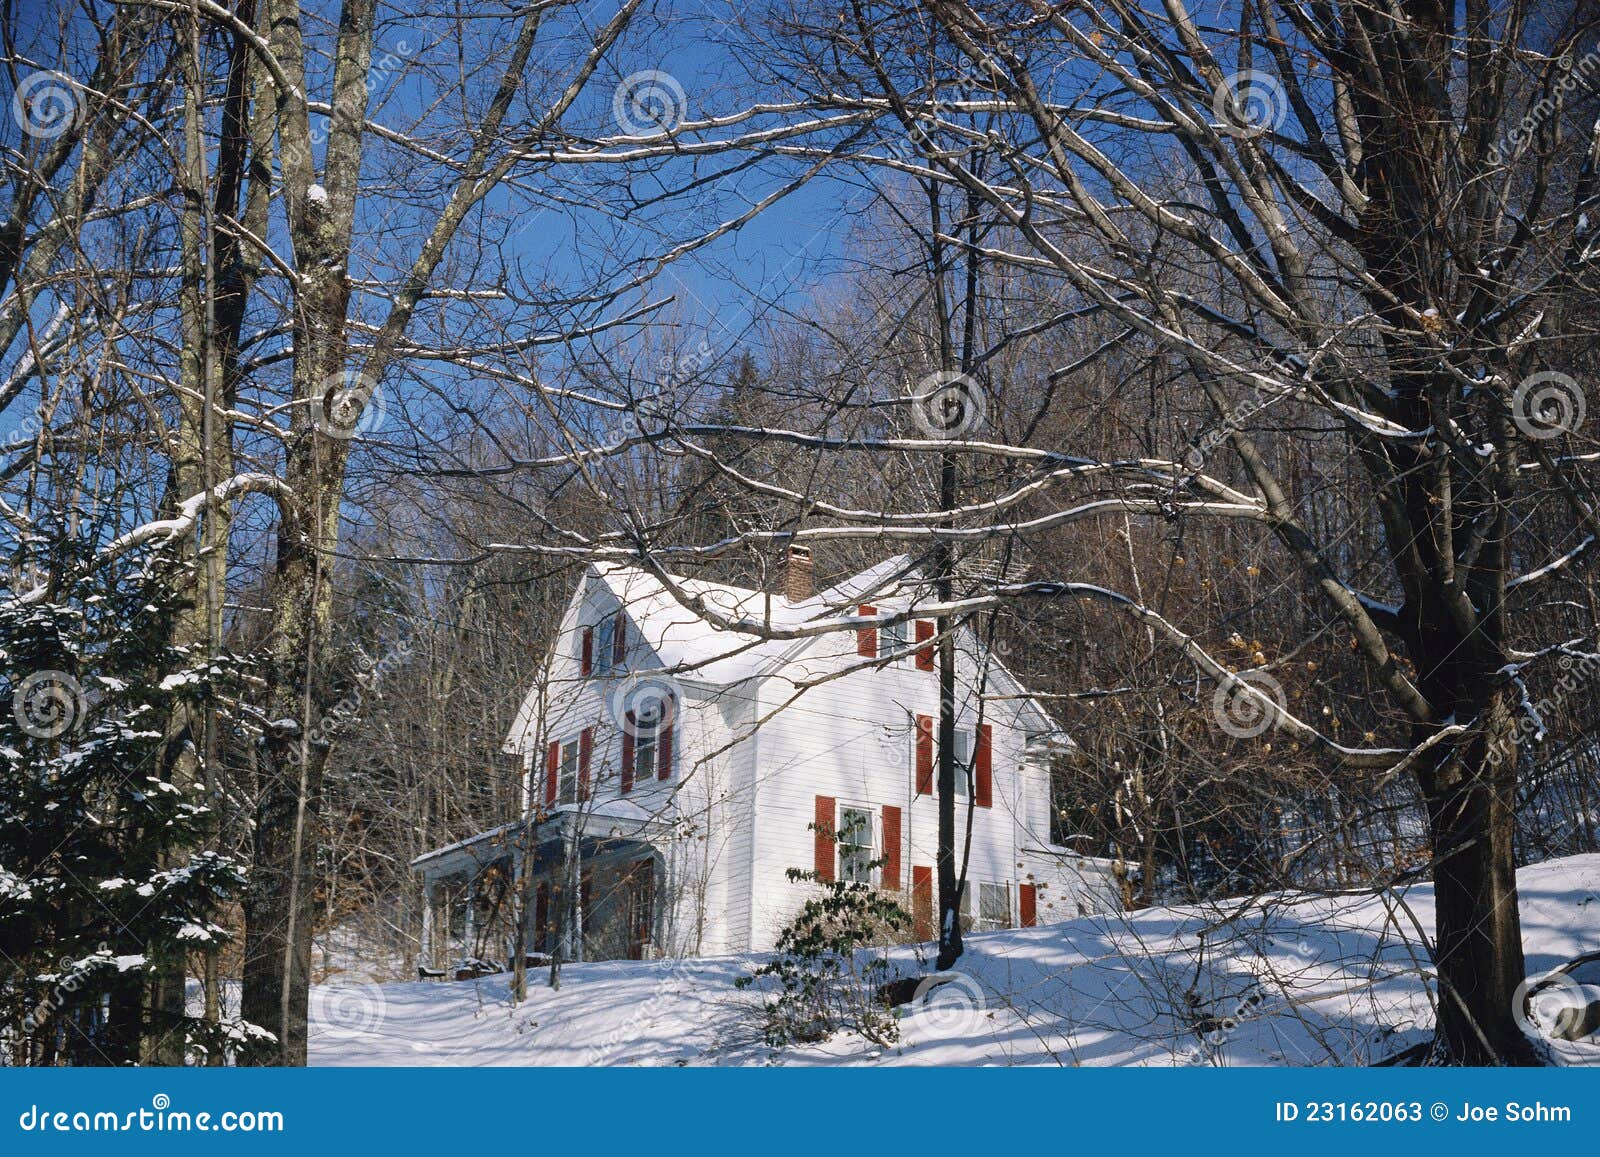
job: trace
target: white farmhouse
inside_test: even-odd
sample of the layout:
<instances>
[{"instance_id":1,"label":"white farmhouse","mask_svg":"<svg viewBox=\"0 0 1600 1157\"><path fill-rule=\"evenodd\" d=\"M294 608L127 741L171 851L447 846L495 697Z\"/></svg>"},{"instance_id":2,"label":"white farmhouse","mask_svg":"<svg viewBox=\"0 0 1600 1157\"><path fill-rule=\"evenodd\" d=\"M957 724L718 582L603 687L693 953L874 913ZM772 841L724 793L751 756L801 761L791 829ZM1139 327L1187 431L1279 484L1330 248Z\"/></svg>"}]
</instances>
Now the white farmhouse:
<instances>
[{"instance_id":1,"label":"white farmhouse","mask_svg":"<svg viewBox=\"0 0 1600 1157\"><path fill-rule=\"evenodd\" d=\"M508 947L509 890L523 886L530 897L529 951L560 950L565 959L635 958L769 949L815 883L790 879L790 869L812 870L822 879L860 880L903 895L920 939L929 937L935 898L937 678L934 623L910 616L928 593L904 557L892 558L821 593L812 592L809 555L794 548L781 595L610 565L591 565L570 601L542 678L527 696L505 745L523 759L525 819L417 858L429 900L424 958L441 965L454 952L498 957ZM1111 864L1050 844L1050 757L1071 747L1057 725L969 631L958 637L958 834L972 821L963 907L968 926L979 930L1032 924L1108 909L1118 902ZM754 623L791 636L774 639L735 628Z\"/></svg>"}]
</instances>

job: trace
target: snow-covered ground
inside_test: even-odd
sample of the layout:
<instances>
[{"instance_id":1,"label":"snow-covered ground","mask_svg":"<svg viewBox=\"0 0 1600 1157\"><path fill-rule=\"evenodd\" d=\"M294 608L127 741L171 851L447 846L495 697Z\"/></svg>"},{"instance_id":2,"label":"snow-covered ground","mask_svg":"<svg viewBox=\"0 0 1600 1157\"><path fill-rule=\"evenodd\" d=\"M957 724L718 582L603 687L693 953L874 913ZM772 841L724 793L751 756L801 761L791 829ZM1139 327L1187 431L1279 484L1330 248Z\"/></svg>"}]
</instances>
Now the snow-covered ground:
<instances>
[{"instance_id":1,"label":"snow-covered ground","mask_svg":"<svg viewBox=\"0 0 1600 1157\"><path fill-rule=\"evenodd\" d=\"M760 1043L759 992L735 990L734 980L749 971L751 958L567 965L558 991L534 974L527 1003L510 1006L505 975L468 982L322 985L312 991L311 1063L323 1065L872 1064L1302 1065L1368 1063L1428 1039L1432 1016L1421 937L1433 920L1431 887L1419 885L1397 898L1311 899L1280 897L1267 903L1160 909L969 937L955 978L904 1013L899 1044L884 1049L850 1033L817 1045L775 1051ZM1519 874L1529 973L1539 974L1579 954L1600 950L1600 854L1531 865ZM1600 1064L1600 1039L1556 1046L1562 1064ZM902 949L893 958L904 975L925 974L914 949Z\"/></svg>"}]
</instances>

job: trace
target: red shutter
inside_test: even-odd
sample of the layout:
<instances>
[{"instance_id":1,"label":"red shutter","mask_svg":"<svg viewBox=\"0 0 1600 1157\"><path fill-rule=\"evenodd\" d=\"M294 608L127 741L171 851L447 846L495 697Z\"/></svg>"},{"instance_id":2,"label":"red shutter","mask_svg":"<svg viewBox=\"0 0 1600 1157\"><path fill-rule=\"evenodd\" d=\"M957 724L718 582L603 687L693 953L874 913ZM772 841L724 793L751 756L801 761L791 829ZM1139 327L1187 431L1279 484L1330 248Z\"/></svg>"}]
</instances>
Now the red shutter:
<instances>
[{"instance_id":1,"label":"red shutter","mask_svg":"<svg viewBox=\"0 0 1600 1157\"><path fill-rule=\"evenodd\" d=\"M917 669L930 671L935 669L935 648L930 645L922 645L936 634L934 623L924 620L917 620L915 624L915 633L916 641L919 645L915 661Z\"/></svg>"},{"instance_id":2,"label":"red shutter","mask_svg":"<svg viewBox=\"0 0 1600 1157\"><path fill-rule=\"evenodd\" d=\"M817 878L823 882L832 882L835 878L835 798L819 795L815 799L814 842L814 868Z\"/></svg>"},{"instance_id":3,"label":"red shutter","mask_svg":"<svg viewBox=\"0 0 1600 1157\"><path fill-rule=\"evenodd\" d=\"M582 629L581 644L581 663L580 668L582 676L588 676L592 673L593 667L594 637L593 628L585 625Z\"/></svg>"},{"instance_id":4,"label":"red shutter","mask_svg":"<svg viewBox=\"0 0 1600 1157\"><path fill-rule=\"evenodd\" d=\"M1019 903L1020 927L1034 927L1037 923L1037 898L1035 885L1030 883L1021 883L1020 888Z\"/></svg>"},{"instance_id":5,"label":"red shutter","mask_svg":"<svg viewBox=\"0 0 1600 1157\"><path fill-rule=\"evenodd\" d=\"M619 612L614 619L612 642L612 663L614 667L623 667L626 656L626 616Z\"/></svg>"},{"instance_id":6,"label":"red shutter","mask_svg":"<svg viewBox=\"0 0 1600 1157\"><path fill-rule=\"evenodd\" d=\"M669 700L662 708L661 719L657 739L656 755L658 780L669 780L672 773L673 746L676 704Z\"/></svg>"},{"instance_id":7,"label":"red shutter","mask_svg":"<svg viewBox=\"0 0 1600 1157\"><path fill-rule=\"evenodd\" d=\"M557 796L560 756L560 741L553 741L548 745L544 794L545 803L547 807L555 804Z\"/></svg>"},{"instance_id":8,"label":"red shutter","mask_svg":"<svg viewBox=\"0 0 1600 1157\"><path fill-rule=\"evenodd\" d=\"M933 881L932 868L925 866L913 866L911 874L911 885L913 924L914 935L920 940L928 940L932 938L933 922Z\"/></svg>"},{"instance_id":9,"label":"red shutter","mask_svg":"<svg viewBox=\"0 0 1600 1157\"><path fill-rule=\"evenodd\" d=\"M916 719L915 752L915 792L919 795L931 795L934 791L934 733L932 716L918 715Z\"/></svg>"},{"instance_id":10,"label":"red shutter","mask_svg":"<svg viewBox=\"0 0 1600 1157\"><path fill-rule=\"evenodd\" d=\"M886 890L900 891L902 818L900 808L886 804L882 809L883 847L883 864L881 872L882 887Z\"/></svg>"},{"instance_id":11,"label":"red shutter","mask_svg":"<svg viewBox=\"0 0 1600 1157\"><path fill-rule=\"evenodd\" d=\"M878 652L877 637L878 633L876 628L858 628L856 632L857 652L861 657L876 658ZM861 604L858 609L858 613L863 616L871 616L876 615L876 609L873 605Z\"/></svg>"},{"instance_id":12,"label":"red shutter","mask_svg":"<svg viewBox=\"0 0 1600 1157\"><path fill-rule=\"evenodd\" d=\"M636 715L631 710L626 712L622 738L622 748L620 776L620 792L625 794L631 791L634 784L635 740L634 729L636 725Z\"/></svg>"},{"instance_id":13,"label":"red shutter","mask_svg":"<svg viewBox=\"0 0 1600 1157\"><path fill-rule=\"evenodd\" d=\"M987 808L993 807L992 770L992 725L984 724L978 728L974 765L975 783L975 806Z\"/></svg>"},{"instance_id":14,"label":"red shutter","mask_svg":"<svg viewBox=\"0 0 1600 1157\"><path fill-rule=\"evenodd\" d=\"M590 795L591 765L593 742L593 726L584 729L580 736L578 779L578 797L580 801L588 799Z\"/></svg>"},{"instance_id":15,"label":"red shutter","mask_svg":"<svg viewBox=\"0 0 1600 1157\"><path fill-rule=\"evenodd\" d=\"M536 896L533 947L535 951L544 951L547 945L550 928L550 887L548 881L542 881L538 884Z\"/></svg>"}]
</instances>

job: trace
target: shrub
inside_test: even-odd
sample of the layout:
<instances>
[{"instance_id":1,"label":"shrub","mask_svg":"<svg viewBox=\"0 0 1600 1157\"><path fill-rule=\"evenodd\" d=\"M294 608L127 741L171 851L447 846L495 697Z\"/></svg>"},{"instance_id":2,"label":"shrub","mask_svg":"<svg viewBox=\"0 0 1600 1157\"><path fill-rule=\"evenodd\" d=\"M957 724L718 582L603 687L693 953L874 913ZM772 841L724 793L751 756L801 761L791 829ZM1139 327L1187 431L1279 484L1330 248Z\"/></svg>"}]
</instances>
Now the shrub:
<instances>
[{"instance_id":1,"label":"shrub","mask_svg":"<svg viewBox=\"0 0 1600 1157\"><path fill-rule=\"evenodd\" d=\"M735 983L746 989L765 976L776 979L779 993L763 1006L763 1037L773 1047L821 1041L841 1030L854 1030L875 1043L886 1046L897 1039L898 1026L892 1012L876 993L891 967L883 948L911 923L909 915L894 898L863 883L818 880L817 873L790 868L789 879L821 883L822 895L809 899L781 933L777 945L778 955Z\"/></svg>"}]
</instances>

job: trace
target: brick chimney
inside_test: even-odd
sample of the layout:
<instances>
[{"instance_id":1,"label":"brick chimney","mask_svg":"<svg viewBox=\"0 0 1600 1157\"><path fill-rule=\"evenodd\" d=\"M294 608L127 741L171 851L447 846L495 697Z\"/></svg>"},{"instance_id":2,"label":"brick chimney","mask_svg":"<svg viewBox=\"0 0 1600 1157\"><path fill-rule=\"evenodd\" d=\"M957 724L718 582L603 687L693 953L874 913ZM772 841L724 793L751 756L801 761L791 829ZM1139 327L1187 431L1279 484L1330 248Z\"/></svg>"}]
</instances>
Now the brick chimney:
<instances>
[{"instance_id":1,"label":"brick chimney","mask_svg":"<svg viewBox=\"0 0 1600 1157\"><path fill-rule=\"evenodd\" d=\"M810 548L790 544L788 548L784 577L784 597L791 602L802 602L815 596L814 571Z\"/></svg>"}]
</instances>

